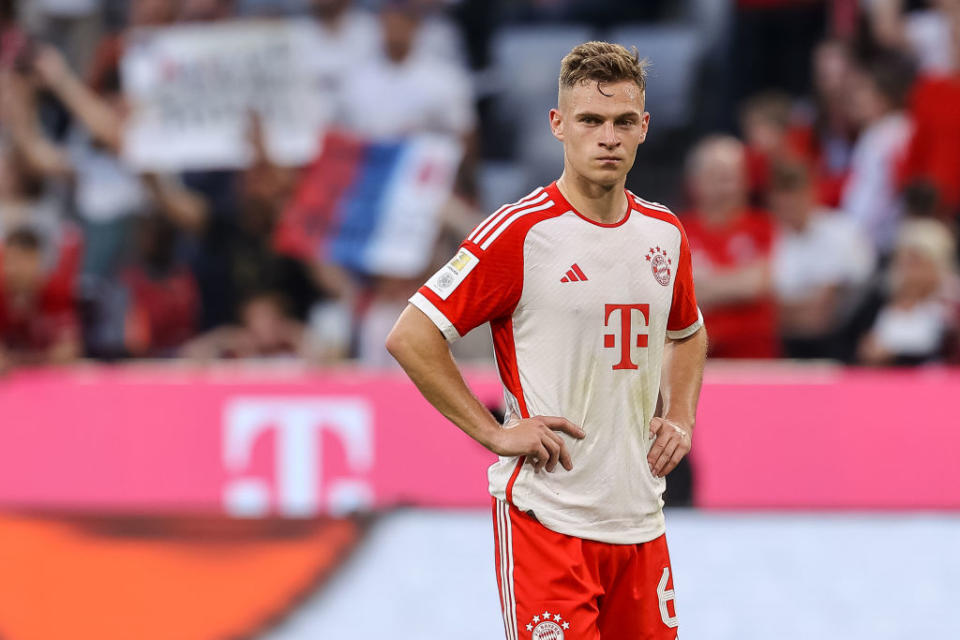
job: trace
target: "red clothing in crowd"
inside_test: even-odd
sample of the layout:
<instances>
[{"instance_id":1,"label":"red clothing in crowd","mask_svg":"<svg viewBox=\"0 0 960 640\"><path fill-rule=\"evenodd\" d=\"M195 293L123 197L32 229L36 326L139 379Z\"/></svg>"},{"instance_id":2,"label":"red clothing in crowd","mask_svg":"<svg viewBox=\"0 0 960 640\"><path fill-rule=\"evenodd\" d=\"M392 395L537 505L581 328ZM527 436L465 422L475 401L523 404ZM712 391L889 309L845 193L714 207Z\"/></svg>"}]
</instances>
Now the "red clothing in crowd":
<instances>
[{"instance_id":1,"label":"red clothing in crowd","mask_svg":"<svg viewBox=\"0 0 960 640\"><path fill-rule=\"evenodd\" d=\"M822 143L813 127L808 125L794 124L786 131L783 148L779 159L789 161L801 161L809 167L814 180L818 202L830 207L838 208L845 184L849 177L848 167L844 166L840 169L830 167ZM747 146L746 153L747 168L751 202L762 203L769 189L770 172L775 159L761 150Z\"/></svg>"},{"instance_id":2,"label":"red clothing in crowd","mask_svg":"<svg viewBox=\"0 0 960 640\"><path fill-rule=\"evenodd\" d=\"M932 180L939 190L943 202L952 210L960 209L960 75L921 78L914 88L910 103L910 114L915 128L902 169L901 177L904 184L917 178Z\"/></svg>"},{"instance_id":3,"label":"red clothing in crowd","mask_svg":"<svg viewBox=\"0 0 960 640\"><path fill-rule=\"evenodd\" d=\"M200 294L195 278L188 269L180 269L160 279L151 278L142 268L130 268L124 272L122 278L130 293L130 305L127 321L127 336L128 348L137 355L163 356L169 354L194 336L200 307Z\"/></svg>"},{"instance_id":4,"label":"red clothing in crowd","mask_svg":"<svg viewBox=\"0 0 960 640\"><path fill-rule=\"evenodd\" d=\"M68 236L61 250L61 256L56 268L37 294L36 298L26 306L20 307L14 304L0 279L0 344L8 350L23 353L39 354L53 346L62 336L79 336L79 324L73 292L75 276L78 270L82 247L79 241Z\"/></svg>"},{"instance_id":5,"label":"red clothing in crowd","mask_svg":"<svg viewBox=\"0 0 960 640\"><path fill-rule=\"evenodd\" d=\"M776 230L768 214L760 211L747 210L728 225L721 227L707 226L695 212L689 212L682 217L691 249L695 273L704 268L717 272L744 267L759 259L770 259ZM758 300L710 306L703 309L704 321L710 337L711 356L723 358L769 358L778 356L779 346L776 329L776 307L771 295Z\"/></svg>"}]
</instances>

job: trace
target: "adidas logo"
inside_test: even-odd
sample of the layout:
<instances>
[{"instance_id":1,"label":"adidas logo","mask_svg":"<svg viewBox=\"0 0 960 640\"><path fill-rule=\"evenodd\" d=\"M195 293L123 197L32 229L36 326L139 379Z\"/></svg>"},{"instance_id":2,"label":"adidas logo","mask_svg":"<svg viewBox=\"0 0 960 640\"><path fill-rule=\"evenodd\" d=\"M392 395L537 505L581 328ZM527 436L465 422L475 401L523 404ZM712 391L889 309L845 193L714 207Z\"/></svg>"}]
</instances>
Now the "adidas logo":
<instances>
[{"instance_id":1,"label":"adidas logo","mask_svg":"<svg viewBox=\"0 0 960 640\"><path fill-rule=\"evenodd\" d=\"M575 262L561 279L560 283L587 281L587 277Z\"/></svg>"}]
</instances>

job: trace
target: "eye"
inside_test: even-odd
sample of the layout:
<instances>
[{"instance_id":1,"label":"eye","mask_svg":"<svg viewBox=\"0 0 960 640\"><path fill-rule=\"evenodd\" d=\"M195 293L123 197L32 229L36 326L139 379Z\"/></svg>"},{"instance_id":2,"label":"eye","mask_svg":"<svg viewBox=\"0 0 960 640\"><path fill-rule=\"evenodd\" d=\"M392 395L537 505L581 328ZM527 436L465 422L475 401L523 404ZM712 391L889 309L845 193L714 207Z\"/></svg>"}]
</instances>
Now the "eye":
<instances>
[{"instance_id":1,"label":"eye","mask_svg":"<svg viewBox=\"0 0 960 640\"><path fill-rule=\"evenodd\" d=\"M581 118L581 122L591 125L598 124L601 122L598 118L591 116L585 116Z\"/></svg>"}]
</instances>

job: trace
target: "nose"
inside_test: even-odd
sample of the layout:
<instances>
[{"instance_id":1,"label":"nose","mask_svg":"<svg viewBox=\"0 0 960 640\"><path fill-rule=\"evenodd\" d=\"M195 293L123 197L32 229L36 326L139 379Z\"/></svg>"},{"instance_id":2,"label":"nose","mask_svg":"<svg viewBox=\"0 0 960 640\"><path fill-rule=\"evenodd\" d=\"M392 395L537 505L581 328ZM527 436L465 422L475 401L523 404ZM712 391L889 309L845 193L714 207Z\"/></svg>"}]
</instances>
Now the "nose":
<instances>
[{"instance_id":1,"label":"nose","mask_svg":"<svg viewBox=\"0 0 960 640\"><path fill-rule=\"evenodd\" d=\"M621 144L617 137L615 127L612 122L608 121L603 126L601 132L600 143L606 150L612 150Z\"/></svg>"}]
</instances>

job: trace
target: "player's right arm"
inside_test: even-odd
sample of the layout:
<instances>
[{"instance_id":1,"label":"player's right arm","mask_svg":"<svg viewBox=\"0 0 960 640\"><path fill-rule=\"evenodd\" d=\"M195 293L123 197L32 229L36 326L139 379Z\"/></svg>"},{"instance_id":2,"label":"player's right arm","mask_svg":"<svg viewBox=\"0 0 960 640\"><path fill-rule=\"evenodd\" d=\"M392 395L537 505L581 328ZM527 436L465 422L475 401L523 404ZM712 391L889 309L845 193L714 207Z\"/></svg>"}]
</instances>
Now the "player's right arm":
<instances>
[{"instance_id":1,"label":"player's right arm","mask_svg":"<svg viewBox=\"0 0 960 640\"><path fill-rule=\"evenodd\" d=\"M564 418L541 416L524 419L509 428L503 428L468 388L454 360L445 337L427 315L413 305L408 305L387 338L386 347L425 397L438 411L486 448L500 456L527 456L533 463L536 472L543 468L553 472L558 462L567 470L572 469L573 463L563 440L555 431L561 431L575 438L583 438L585 434L582 430Z\"/></svg>"}]
</instances>

